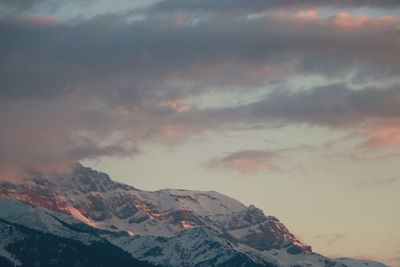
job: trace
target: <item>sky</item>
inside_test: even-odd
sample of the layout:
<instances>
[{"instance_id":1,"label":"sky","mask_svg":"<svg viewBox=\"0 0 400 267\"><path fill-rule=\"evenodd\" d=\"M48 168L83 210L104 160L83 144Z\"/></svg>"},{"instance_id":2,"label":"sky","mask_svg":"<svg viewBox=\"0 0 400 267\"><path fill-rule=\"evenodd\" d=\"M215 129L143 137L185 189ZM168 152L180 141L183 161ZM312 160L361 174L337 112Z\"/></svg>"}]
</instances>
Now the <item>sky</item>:
<instances>
[{"instance_id":1,"label":"sky","mask_svg":"<svg viewBox=\"0 0 400 267\"><path fill-rule=\"evenodd\" d=\"M62 170L75 162L106 172L114 179L142 189L180 188L217 191L263 209L266 214L275 215L296 235L315 251L331 257L345 256L380 260L391 266L400 266L400 177L398 164L400 157L400 0L343 0L327 1L305 0L150 0L142 1L70 0L0 0L0 178L17 179L21 169Z\"/></svg>"}]
</instances>

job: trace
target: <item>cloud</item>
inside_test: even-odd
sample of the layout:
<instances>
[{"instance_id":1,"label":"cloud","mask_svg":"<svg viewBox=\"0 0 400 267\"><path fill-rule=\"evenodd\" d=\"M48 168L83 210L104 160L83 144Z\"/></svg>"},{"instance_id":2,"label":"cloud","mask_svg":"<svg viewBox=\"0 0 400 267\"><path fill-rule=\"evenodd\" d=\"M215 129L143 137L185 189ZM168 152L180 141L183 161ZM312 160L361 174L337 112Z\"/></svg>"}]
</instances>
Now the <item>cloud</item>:
<instances>
[{"instance_id":1,"label":"cloud","mask_svg":"<svg viewBox=\"0 0 400 267\"><path fill-rule=\"evenodd\" d=\"M35 26L51 26L56 25L62 23L57 19L55 18L50 16L40 15L25 15L20 17L21 21L22 21L28 25Z\"/></svg>"},{"instance_id":2,"label":"cloud","mask_svg":"<svg viewBox=\"0 0 400 267\"><path fill-rule=\"evenodd\" d=\"M396 22L396 18L392 16L384 16L376 18L369 18L368 16L364 15L353 17L349 14L345 12L340 12L335 15L331 17L331 22L335 25L345 28L353 28L362 27L366 25L374 26L379 25L392 24Z\"/></svg>"},{"instance_id":3,"label":"cloud","mask_svg":"<svg viewBox=\"0 0 400 267\"><path fill-rule=\"evenodd\" d=\"M372 88L367 88L360 90L351 89L343 84L332 84L327 86L317 87L307 90L301 90L293 91L280 88L267 93L264 98L247 104L233 107L208 110L204 111L204 116L208 117L228 123L237 120L251 124L252 123L289 124L287 123L316 125L337 128L349 128L359 126L368 123L372 125L378 125L381 123L392 121L394 125L397 125L397 119L400 114L399 102L400 96L400 89L396 87L386 89Z\"/></svg>"},{"instance_id":4,"label":"cloud","mask_svg":"<svg viewBox=\"0 0 400 267\"><path fill-rule=\"evenodd\" d=\"M266 127L276 124L306 124L337 128L353 127L376 119L382 126L382 121L395 120L399 116L398 90L394 85L384 90L374 86L355 91L342 83L291 90L285 87L293 77L317 75L326 80L333 79L379 83L387 77L394 79L399 70L400 59L398 55L398 20L385 18L356 17L343 13L327 18L320 17L317 12L307 9L269 12L250 18L247 13L234 16L222 12L221 16L168 13L163 5L174 5L171 1L158 3L152 9L164 8L165 14L154 13L149 9L136 9L143 17L132 19L131 10L120 13L110 13L67 20L53 17L51 12L39 15L26 10L12 15L0 13L0 79L1 83L0 92L0 166L57 164L93 157L137 155L139 142L152 140L173 144L205 131L220 131L255 125ZM210 93L231 92L233 87L242 96L261 89L266 91L265 97L227 108L221 103L214 108L204 109L188 104L190 99L206 96ZM225 159L221 161L243 171L275 167L272 156L259 155ZM82 142L74 138L87 132L95 139ZM370 141L375 144L398 142L395 136L384 136L388 142ZM395 6L395 3L368 2L368 5ZM216 5L213 1L195 2L199 5ZM230 6L242 6L244 2L231 1ZM303 2L304 6L310 7L317 1ZM129 141L121 142L115 135ZM342 29L346 23L354 26ZM35 5L36 1L30 1L29 5Z\"/></svg>"},{"instance_id":5,"label":"cloud","mask_svg":"<svg viewBox=\"0 0 400 267\"><path fill-rule=\"evenodd\" d=\"M0 6L6 7L13 8L23 9L30 8L36 3L42 2L42 0L1 0L0 2Z\"/></svg>"},{"instance_id":6,"label":"cloud","mask_svg":"<svg viewBox=\"0 0 400 267\"><path fill-rule=\"evenodd\" d=\"M96 158L104 156L111 157L109 156L120 157L124 157L133 156L139 153L140 150L128 142L127 144L119 143L108 145L100 145L88 138L81 138L78 145L71 145L72 147L66 151L66 155L69 156L73 159L79 159L77 160L85 159Z\"/></svg>"},{"instance_id":7,"label":"cloud","mask_svg":"<svg viewBox=\"0 0 400 267\"><path fill-rule=\"evenodd\" d=\"M262 0L195 0L188 1L180 0L164 0L158 1L146 8L147 12L164 12L168 13L180 11L193 12L199 11L210 12L226 12L227 10L244 11L248 12L252 11L258 12L271 9L292 8L360 8L364 7L381 8L396 8L400 6L397 0L371 0L367 1L347 0L324 1L312 0L299 0L295 1L287 0L270 0L266 1ZM65 5L65 1L33 0L1 0L0 5L5 8L25 11L36 7L45 5L52 9L61 8ZM93 1L88 1L76 0L72 3L81 7L89 6L100 6L104 1L99 0ZM124 3L126 9L135 5L126 0ZM136 1L144 5L147 1Z\"/></svg>"},{"instance_id":8,"label":"cloud","mask_svg":"<svg viewBox=\"0 0 400 267\"><path fill-rule=\"evenodd\" d=\"M307 122L313 124L318 124L332 126L346 126L364 122L375 119L396 119L400 114L399 101L400 89L396 87L388 89L370 88L366 88L362 90L356 90L350 89L342 84L333 84L328 86L318 87L311 90L296 92L291 92L282 90L273 92L267 96L265 100L250 105L252 111L255 116L275 116L279 118L300 122Z\"/></svg>"},{"instance_id":9,"label":"cloud","mask_svg":"<svg viewBox=\"0 0 400 267\"><path fill-rule=\"evenodd\" d=\"M217 12L229 10L238 12L242 11L253 12L259 12L272 9L295 8L360 8L364 7L387 8L396 8L400 7L399 2L395 0L381 1L377 0L367 1L362 1L352 0L348 1L344 0L329 1L307 0L294 1L286 0L270 0L266 1L262 0L216 0L196 0L192 1L178 0L165 0L147 8L151 11L156 12Z\"/></svg>"},{"instance_id":10,"label":"cloud","mask_svg":"<svg viewBox=\"0 0 400 267\"><path fill-rule=\"evenodd\" d=\"M242 173L251 173L259 171L263 169L274 170L278 169L274 162L278 158L282 156L283 150L242 150L230 154L221 158L216 158L209 161L209 167L221 167Z\"/></svg>"},{"instance_id":11,"label":"cloud","mask_svg":"<svg viewBox=\"0 0 400 267\"><path fill-rule=\"evenodd\" d=\"M364 148L368 148L373 149L385 147L394 147L400 145L400 125L397 123L392 123L383 123L369 127L365 128L365 129L359 133L367 138L362 145Z\"/></svg>"},{"instance_id":12,"label":"cloud","mask_svg":"<svg viewBox=\"0 0 400 267\"><path fill-rule=\"evenodd\" d=\"M136 156L140 151L135 143L130 140L122 138L110 138L109 135L105 138L94 132L88 133L69 131L66 129L56 129L63 127L59 125L55 127L35 128L27 126L21 126L21 131L14 129L9 129L1 131L0 136L0 176L14 174L22 168L31 168L50 171L55 170L61 170L67 168L72 164L81 160L105 157L129 157Z\"/></svg>"},{"instance_id":13,"label":"cloud","mask_svg":"<svg viewBox=\"0 0 400 267\"><path fill-rule=\"evenodd\" d=\"M318 19L299 23L299 16L304 18L305 14L284 20L271 16L254 19L223 17L210 19L183 27L176 27L176 17L149 17L141 21L127 22L124 16L116 14L99 15L91 19L70 24L64 23L53 25L33 23L24 17L4 17L0 19L0 35L3 40L0 53L3 59L0 65L2 82L1 99L34 97L41 98L46 97L63 96L76 92L94 92L100 97L107 97L116 101L141 101L140 98L169 93L173 90L185 90L171 83L178 81L189 81L204 87L259 86L267 79L275 79L277 74L284 76L312 73L330 76L340 76L351 72L362 73L370 67L379 73L398 69L399 58L394 56L398 49L398 21L380 23L375 27L370 27L377 19L369 19L351 32L335 29L335 20ZM190 22L196 18L187 18Z\"/></svg>"}]
</instances>

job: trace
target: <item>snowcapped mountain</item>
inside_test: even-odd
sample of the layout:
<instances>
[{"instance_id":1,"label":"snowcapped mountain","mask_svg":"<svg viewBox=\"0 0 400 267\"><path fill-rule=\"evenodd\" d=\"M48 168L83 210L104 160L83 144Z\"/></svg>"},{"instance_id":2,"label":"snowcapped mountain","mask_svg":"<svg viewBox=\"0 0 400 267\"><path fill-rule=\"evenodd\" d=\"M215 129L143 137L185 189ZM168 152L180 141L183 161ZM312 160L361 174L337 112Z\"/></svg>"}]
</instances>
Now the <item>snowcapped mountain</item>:
<instances>
[{"instance_id":1,"label":"snowcapped mountain","mask_svg":"<svg viewBox=\"0 0 400 267\"><path fill-rule=\"evenodd\" d=\"M155 267L154 265L134 259L131 255L120 248L114 245L101 236L101 231L94 228L89 227L81 222L72 218L40 208L34 208L18 201L6 199L0 199L0 266L4 267L19 266L103 266L120 266ZM116 237L119 233L113 233Z\"/></svg>"},{"instance_id":2,"label":"snowcapped mountain","mask_svg":"<svg viewBox=\"0 0 400 267\"><path fill-rule=\"evenodd\" d=\"M310 247L301 242L275 217L266 215L259 209L251 205L247 207L238 201L216 192L209 192L169 189L152 192L140 190L130 186L112 181L108 175L76 164L68 174L46 174L30 171L21 183L0 182L0 198L17 200L12 202L4 200L0 201L0 223L19 227L69 240L90 248L91 244L99 242L111 247L119 253L126 253L136 260L160 266L317 266L359 266L360 261L332 260L312 252ZM14 252L7 249L11 244L19 241L12 236L21 236L20 230L14 229L17 234L7 235L0 243L0 255L16 263L23 262L10 256Z\"/></svg>"},{"instance_id":3,"label":"snowcapped mountain","mask_svg":"<svg viewBox=\"0 0 400 267\"><path fill-rule=\"evenodd\" d=\"M253 206L247 207L238 201L216 192L206 192L168 189L152 192L142 191L126 185L114 182L105 174L84 167L80 165L76 165L71 173L67 174L50 176L32 172L25 178L25 183L19 184L10 184L4 183L0 185L0 197L16 199L55 211L69 214L86 223L101 229L120 230L139 235L173 236L186 229L194 227L205 226L209 227L228 240L245 244L253 248L261 250L284 247L295 253L312 250L294 237L279 220L272 216L265 216L262 211Z\"/></svg>"}]
</instances>

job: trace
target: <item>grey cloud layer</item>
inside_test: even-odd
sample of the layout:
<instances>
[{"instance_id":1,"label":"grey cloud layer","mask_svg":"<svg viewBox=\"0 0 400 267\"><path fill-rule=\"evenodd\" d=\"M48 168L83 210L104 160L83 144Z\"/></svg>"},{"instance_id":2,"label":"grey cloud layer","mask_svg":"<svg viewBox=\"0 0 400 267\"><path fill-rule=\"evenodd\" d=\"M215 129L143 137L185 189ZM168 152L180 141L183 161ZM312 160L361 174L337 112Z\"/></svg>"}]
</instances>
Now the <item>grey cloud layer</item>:
<instances>
[{"instance_id":1,"label":"grey cloud layer","mask_svg":"<svg viewBox=\"0 0 400 267\"><path fill-rule=\"evenodd\" d=\"M392 119L399 115L399 90L395 88L383 89L377 88L354 91L341 84L315 88L298 92L280 89L267 94L265 98L250 104L233 107L202 110L192 107L187 110L180 110L168 103L206 94L212 90L227 90L234 86L244 94L253 88L268 87L270 79L290 80L292 76L309 74L338 79L351 73L368 81L385 77L394 78L399 71L399 25L397 21L378 21L368 19L355 27L345 29L335 24L334 18L305 20L300 19L294 14L272 15L250 19L245 16L213 16L199 21L197 17L146 13L143 19L129 22L129 14L109 14L68 22L22 13L16 16L5 15L0 18L0 110L0 141L0 167L12 163L27 164L31 161L70 161L99 156L124 156L138 154L137 141L157 139L170 142L206 130L256 123L304 123L341 127L365 121L369 118ZM367 5L396 6L394 1L368 1ZM239 1L226 1L229 6L242 5ZM173 0L159 5L173 5ZM215 2L207 1L201 5L211 5ZM81 138L81 133L94 139ZM155 9L166 8L155 4ZM303 1L308 5L315 1ZM200 5L194 0L193 5Z\"/></svg>"},{"instance_id":2,"label":"grey cloud layer","mask_svg":"<svg viewBox=\"0 0 400 267\"><path fill-rule=\"evenodd\" d=\"M196 118L204 123L213 123L217 125L220 123L231 124L243 122L247 124L255 124L264 123L272 125L293 124L303 124L325 126L336 128L349 128L358 126L367 123L379 121L397 121L400 115L400 90L398 87L385 89L377 88L368 88L360 90L351 89L342 84L332 84L327 86L317 87L307 90L297 91L293 91L282 89L278 89L266 94L264 98L248 104L225 108L220 108L204 110L198 110L191 114L190 112L186 114L190 117L189 121Z\"/></svg>"},{"instance_id":3,"label":"grey cloud layer","mask_svg":"<svg viewBox=\"0 0 400 267\"><path fill-rule=\"evenodd\" d=\"M399 39L398 23L378 27L368 24L360 29L348 31L336 28L323 20L301 23L270 18L251 20L236 18L211 19L194 26L176 27L176 18L150 18L140 22L128 23L116 15L105 15L75 24L33 25L29 19L4 17L0 22L0 35L3 41L0 45L0 54L3 59L0 64L2 87L1 93L2 98L25 97L46 97L65 94L80 88L116 98L121 96L133 99L149 94L160 94L159 85L175 79L198 81L205 87L209 86L246 85L258 84L269 75L250 75L266 66L278 67L298 73L317 73L330 76L344 75L349 72L373 71L391 74L399 69L398 43Z\"/></svg>"},{"instance_id":4,"label":"grey cloud layer","mask_svg":"<svg viewBox=\"0 0 400 267\"><path fill-rule=\"evenodd\" d=\"M268 9L281 8L317 8L321 7L336 8L358 8L367 7L390 8L395 8L400 7L399 1L393 0L337 0L331 1L309 0L299 0L295 1L289 0L193 0L189 1L181 0L162 0L144 9L148 12L152 12L197 11L204 11L209 12L233 10L242 11L255 11L257 12ZM17 10L28 10L39 4L47 4L51 9L62 8L63 1L35 0L0 0L0 6L6 7ZM94 5L96 1L91 1L73 0L72 3L79 6ZM127 2L127 7L129 7L129 2Z\"/></svg>"},{"instance_id":5,"label":"grey cloud layer","mask_svg":"<svg viewBox=\"0 0 400 267\"><path fill-rule=\"evenodd\" d=\"M161 12L184 11L205 11L210 12L232 10L241 11L245 10L248 11L259 12L267 9L282 8L320 8L324 7L331 8L352 8L369 7L392 8L400 7L400 3L395 0L339 0L331 1L309 0L300 0L296 1L290 0L222 0L196 0L192 1L178 0L167 0L165 1L161 1L157 4L148 8L148 10Z\"/></svg>"},{"instance_id":6,"label":"grey cloud layer","mask_svg":"<svg viewBox=\"0 0 400 267\"><path fill-rule=\"evenodd\" d=\"M266 118L270 117L293 122L306 122L310 124L317 124L329 126L346 126L358 124L370 119L395 119L399 117L400 113L400 88L385 89L371 88L360 90L353 90L346 87L342 84L335 84L307 91L299 92L291 92L283 90L275 91L267 96L266 100L252 104L247 107L255 118Z\"/></svg>"}]
</instances>

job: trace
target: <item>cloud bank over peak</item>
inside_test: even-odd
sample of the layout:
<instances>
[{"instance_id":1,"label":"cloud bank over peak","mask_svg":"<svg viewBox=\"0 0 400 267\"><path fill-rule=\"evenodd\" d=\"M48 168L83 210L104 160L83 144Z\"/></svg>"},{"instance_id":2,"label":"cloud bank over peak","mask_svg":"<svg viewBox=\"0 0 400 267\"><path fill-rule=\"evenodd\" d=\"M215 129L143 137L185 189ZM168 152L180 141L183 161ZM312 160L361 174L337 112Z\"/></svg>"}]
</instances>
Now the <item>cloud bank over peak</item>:
<instances>
[{"instance_id":1,"label":"cloud bank over peak","mask_svg":"<svg viewBox=\"0 0 400 267\"><path fill-rule=\"evenodd\" d=\"M266 126L306 124L335 129L349 129L369 126L358 136L364 136L366 147L383 147L398 144L399 86L399 18L395 16L382 16L374 14L355 15L350 12L355 8L387 9L399 7L398 1L295 1L242 1L234 0L212 1L183 1L173 0L125 5L126 9L105 13L105 2L79 3L83 10L90 9L92 16L80 16L78 11L61 1L52 3L44 1L0 1L8 11L0 14L0 82L1 121L3 126L0 130L0 166L25 165L54 162L59 163L106 156L134 156L139 152L141 142L156 142L176 144L207 131L222 132L255 124ZM195 104L209 94L233 92L238 98L262 91L261 97L248 102L226 107L221 99L215 98L213 108L201 108ZM306 81L295 88L291 87L296 79ZM328 15L320 13L319 7L331 10ZM314 84L311 77L317 77L323 83Z\"/></svg>"}]
</instances>

